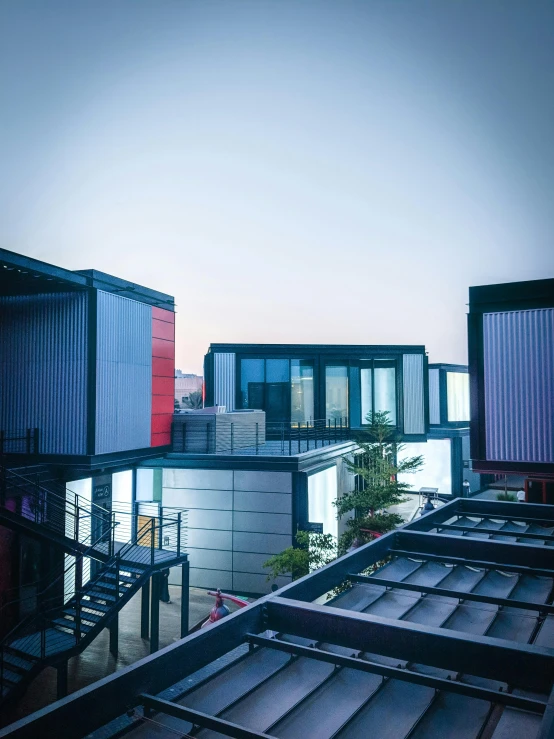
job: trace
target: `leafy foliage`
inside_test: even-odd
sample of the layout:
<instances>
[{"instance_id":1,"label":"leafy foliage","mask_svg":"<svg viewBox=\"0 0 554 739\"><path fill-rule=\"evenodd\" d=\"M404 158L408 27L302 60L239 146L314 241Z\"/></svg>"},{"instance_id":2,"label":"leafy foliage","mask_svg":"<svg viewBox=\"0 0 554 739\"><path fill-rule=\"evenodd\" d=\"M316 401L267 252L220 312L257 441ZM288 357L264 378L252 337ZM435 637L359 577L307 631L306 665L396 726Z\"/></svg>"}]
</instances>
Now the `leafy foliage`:
<instances>
[{"instance_id":1,"label":"leafy foliage","mask_svg":"<svg viewBox=\"0 0 554 739\"><path fill-rule=\"evenodd\" d=\"M276 579L279 575L292 574L293 580L303 576L327 564L337 557L337 544L335 538L329 534L318 534L299 530L295 536L296 546L289 547L282 552L273 556L264 563L263 567L269 569L268 580Z\"/></svg>"},{"instance_id":2,"label":"leafy foliage","mask_svg":"<svg viewBox=\"0 0 554 739\"><path fill-rule=\"evenodd\" d=\"M498 501L512 502L516 502L518 498L514 494L506 492L499 492L496 497Z\"/></svg>"},{"instance_id":3,"label":"leafy foliage","mask_svg":"<svg viewBox=\"0 0 554 739\"><path fill-rule=\"evenodd\" d=\"M402 523L402 519L399 514L387 512L387 508L402 503L405 499L404 495L412 487L407 483L398 481L398 475L415 472L423 466L423 456L417 456L398 461L398 455L404 447L398 443L388 412L374 412L368 414L367 419L369 425L367 430L358 435L356 439L359 449L353 460L344 459L348 469L357 476L358 484L357 489L342 496L336 504L339 519L354 510L356 516L346 523L347 530L341 537L339 544L339 554L343 554L354 543L359 545L372 540L376 533L386 533Z\"/></svg>"}]
</instances>

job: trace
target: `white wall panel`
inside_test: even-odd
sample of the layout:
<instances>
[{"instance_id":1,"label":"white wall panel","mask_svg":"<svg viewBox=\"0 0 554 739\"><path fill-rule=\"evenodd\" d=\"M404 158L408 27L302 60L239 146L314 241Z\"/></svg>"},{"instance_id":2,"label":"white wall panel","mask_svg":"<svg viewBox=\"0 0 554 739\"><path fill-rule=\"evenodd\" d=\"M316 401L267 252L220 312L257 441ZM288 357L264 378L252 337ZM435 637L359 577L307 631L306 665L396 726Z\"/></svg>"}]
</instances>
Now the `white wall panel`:
<instances>
[{"instance_id":1,"label":"white wall panel","mask_svg":"<svg viewBox=\"0 0 554 739\"><path fill-rule=\"evenodd\" d=\"M440 425L441 421L440 414L440 369L429 369L429 422L433 425Z\"/></svg>"}]
</instances>

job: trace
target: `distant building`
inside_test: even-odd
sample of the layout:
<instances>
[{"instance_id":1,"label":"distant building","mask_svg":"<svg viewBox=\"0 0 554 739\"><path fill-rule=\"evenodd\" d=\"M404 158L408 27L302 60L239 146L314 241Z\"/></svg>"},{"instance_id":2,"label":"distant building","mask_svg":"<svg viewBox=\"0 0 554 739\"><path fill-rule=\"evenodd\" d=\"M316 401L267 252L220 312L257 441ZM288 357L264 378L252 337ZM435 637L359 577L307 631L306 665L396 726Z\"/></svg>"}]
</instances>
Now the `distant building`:
<instances>
[{"instance_id":1,"label":"distant building","mask_svg":"<svg viewBox=\"0 0 554 739\"><path fill-rule=\"evenodd\" d=\"M175 369L175 395L176 407L189 407L190 396L194 393L201 393L203 385L203 377L195 374L191 374L183 373L180 369Z\"/></svg>"},{"instance_id":2,"label":"distant building","mask_svg":"<svg viewBox=\"0 0 554 739\"><path fill-rule=\"evenodd\" d=\"M471 287L469 293L468 337L471 398L471 454L473 470L482 473L519 474L528 477L526 488L529 501L554 503L554 278L516 283Z\"/></svg>"}]
</instances>

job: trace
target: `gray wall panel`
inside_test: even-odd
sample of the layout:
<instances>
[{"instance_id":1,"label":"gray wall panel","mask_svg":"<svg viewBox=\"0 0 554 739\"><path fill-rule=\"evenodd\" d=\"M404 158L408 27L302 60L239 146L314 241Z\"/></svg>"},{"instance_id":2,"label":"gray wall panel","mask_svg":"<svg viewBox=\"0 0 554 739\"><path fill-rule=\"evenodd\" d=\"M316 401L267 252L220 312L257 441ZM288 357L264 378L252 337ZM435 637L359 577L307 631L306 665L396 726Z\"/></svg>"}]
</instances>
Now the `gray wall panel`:
<instances>
[{"instance_id":1,"label":"gray wall panel","mask_svg":"<svg viewBox=\"0 0 554 739\"><path fill-rule=\"evenodd\" d=\"M248 532L243 532L235 531L233 535L233 547L234 551L270 554L277 554L292 545L292 532L287 535L273 534L263 534Z\"/></svg>"},{"instance_id":2,"label":"gray wall panel","mask_svg":"<svg viewBox=\"0 0 554 739\"><path fill-rule=\"evenodd\" d=\"M485 413L486 417L486 447L487 459L495 461L516 461L554 463L554 309L544 309L483 314L483 321Z\"/></svg>"},{"instance_id":3,"label":"gray wall panel","mask_svg":"<svg viewBox=\"0 0 554 739\"><path fill-rule=\"evenodd\" d=\"M233 411L235 408L235 382L236 366L234 353L214 353L214 404L217 405L225 406L228 411Z\"/></svg>"},{"instance_id":4,"label":"gray wall panel","mask_svg":"<svg viewBox=\"0 0 554 739\"><path fill-rule=\"evenodd\" d=\"M182 469L163 469L163 484L164 488L186 488L198 490L204 489L209 490L217 489L222 490L233 490L233 472L225 470L204 470Z\"/></svg>"},{"instance_id":5,"label":"gray wall panel","mask_svg":"<svg viewBox=\"0 0 554 739\"><path fill-rule=\"evenodd\" d=\"M234 476L234 486L236 490L263 492L277 492L290 493L292 488L292 474L288 472L258 471L235 471Z\"/></svg>"},{"instance_id":6,"label":"gray wall panel","mask_svg":"<svg viewBox=\"0 0 554 739\"><path fill-rule=\"evenodd\" d=\"M233 538L232 531L195 528L187 528L187 547L194 548L208 548L216 550L232 550L233 546Z\"/></svg>"},{"instance_id":7,"label":"gray wall panel","mask_svg":"<svg viewBox=\"0 0 554 739\"><path fill-rule=\"evenodd\" d=\"M232 572L195 568L190 568L190 586L197 587L204 589L214 589L219 588L223 590L229 590L233 589ZM210 615L206 612L206 618Z\"/></svg>"},{"instance_id":8,"label":"gray wall panel","mask_svg":"<svg viewBox=\"0 0 554 739\"><path fill-rule=\"evenodd\" d=\"M233 570L236 572L246 572L259 574L264 572L263 564L273 555L266 554L248 553L235 552L233 555Z\"/></svg>"},{"instance_id":9,"label":"gray wall panel","mask_svg":"<svg viewBox=\"0 0 554 739\"><path fill-rule=\"evenodd\" d=\"M163 500L165 506L183 507L189 509L201 509L232 510L233 504L233 494L231 490L227 491L219 490L195 490L163 488Z\"/></svg>"},{"instance_id":10,"label":"gray wall panel","mask_svg":"<svg viewBox=\"0 0 554 739\"><path fill-rule=\"evenodd\" d=\"M236 571L233 575L233 588L235 592L256 593L262 593L269 592L272 583L267 581L267 576L262 574L240 573ZM275 582L279 588L291 582L291 578L282 577L278 577Z\"/></svg>"},{"instance_id":11,"label":"gray wall panel","mask_svg":"<svg viewBox=\"0 0 554 739\"><path fill-rule=\"evenodd\" d=\"M292 514L292 495L284 493L261 493L238 491L234 495L234 507L235 511L256 511L263 512Z\"/></svg>"},{"instance_id":12,"label":"gray wall panel","mask_svg":"<svg viewBox=\"0 0 554 739\"><path fill-rule=\"evenodd\" d=\"M229 551L222 551L202 549L186 548L189 555L190 566L198 568L232 571L233 566L233 554Z\"/></svg>"},{"instance_id":13,"label":"gray wall panel","mask_svg":"<svg viewBox=\"0 0 554 739\"><path fill-rule=\"evenodd\" d=\"M232 530L232 511L205 510L193 509L189 509L187 515L188 523L188 527L192 528Z\"/></svg>"},{"instance_id":14,"label":"gray wall panel","mask_svg":"<svg viewBox=\"0 0 554 739\"><path fill-rule=\"evenodd\" d=\"M234 531L285 534L290 533L292 528L292 516L282 514L268 513L262 513L258 512L254 513L239 512L235 511L233 517Z\"/></svg>"},{"instance_id":15,"label":"gray wall panel","mask_svg":"<svg viewBox=\"0 0 554 739\"><path fill-rule=\"evenodd\" d=\"M98 290L97 342L96 449L96 453L100 454L149 447L151 438L152 392L152 306Z\"/></svg>"},{"instance_id":16,"label":"gray wall panel","mask_svg":"<svg viewBox=\"0 0 554 739\"><path fill-rule=\"evenodd\" d=\"M87 382L87 327L88 295L84 291L26 296L5 296L0 299L0 429L8 433L38 427L40 435L39 449L42 454L86 454Z\"/></svg>"},{"instance_id":17,"label":"gray wall panel","mask_svg":"<svg viewBox=\"0 0 554 739\"><path fill-rule=\"evenodd\" d=\"M429 369L429 423L435 425L440 425L440 369Z\"/></svg>"},{"instance_id":18,"label":"gray wall panel","mask_svg":"<svg viewBox=\"0 0 554 739\"><path fill-rule=\"evenodd\" d=\"M424 376L423 372L424 364L424 357L420 354L405 354L403 357L403 382L404 404L404 434L425 434L424 382Z\"/></svg>"}]
</instances>

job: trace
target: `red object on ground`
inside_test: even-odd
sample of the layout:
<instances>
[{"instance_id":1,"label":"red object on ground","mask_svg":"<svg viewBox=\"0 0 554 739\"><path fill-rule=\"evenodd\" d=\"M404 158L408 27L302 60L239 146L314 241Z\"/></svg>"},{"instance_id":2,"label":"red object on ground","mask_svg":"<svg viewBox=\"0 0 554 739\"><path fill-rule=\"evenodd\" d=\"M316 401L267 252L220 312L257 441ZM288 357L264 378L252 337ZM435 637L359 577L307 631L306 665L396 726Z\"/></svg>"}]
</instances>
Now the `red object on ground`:
<instances>
[{"instance_id":1,"label":"red object on ground","mask_svg":"<svg viewBox=\"0 0 554 739\"><path fill-rule=\"evenodd\" d=\"M229 608L224 604L223 600L228 600L236 604L241 608L250 604L248 602L231 595L222 593L219 589L216 591L208 591L209 595L215 596L216 600L214 607L210 611L209 617L202 625L201 629L221 619L230 614Z\"/></svg>"},{"instance_id":2,"label":"red object on ground","mask_svg":"<svg viewBox=\"0 0 554 739\"><path fill-rule=\"evenodd\" d=\"M378 538L382 536L382 533L380 532L375 531L367 529L360 529L360 531L364 533L368 533L374 536L374 538Z\"/></svg>"}]
</instances>

